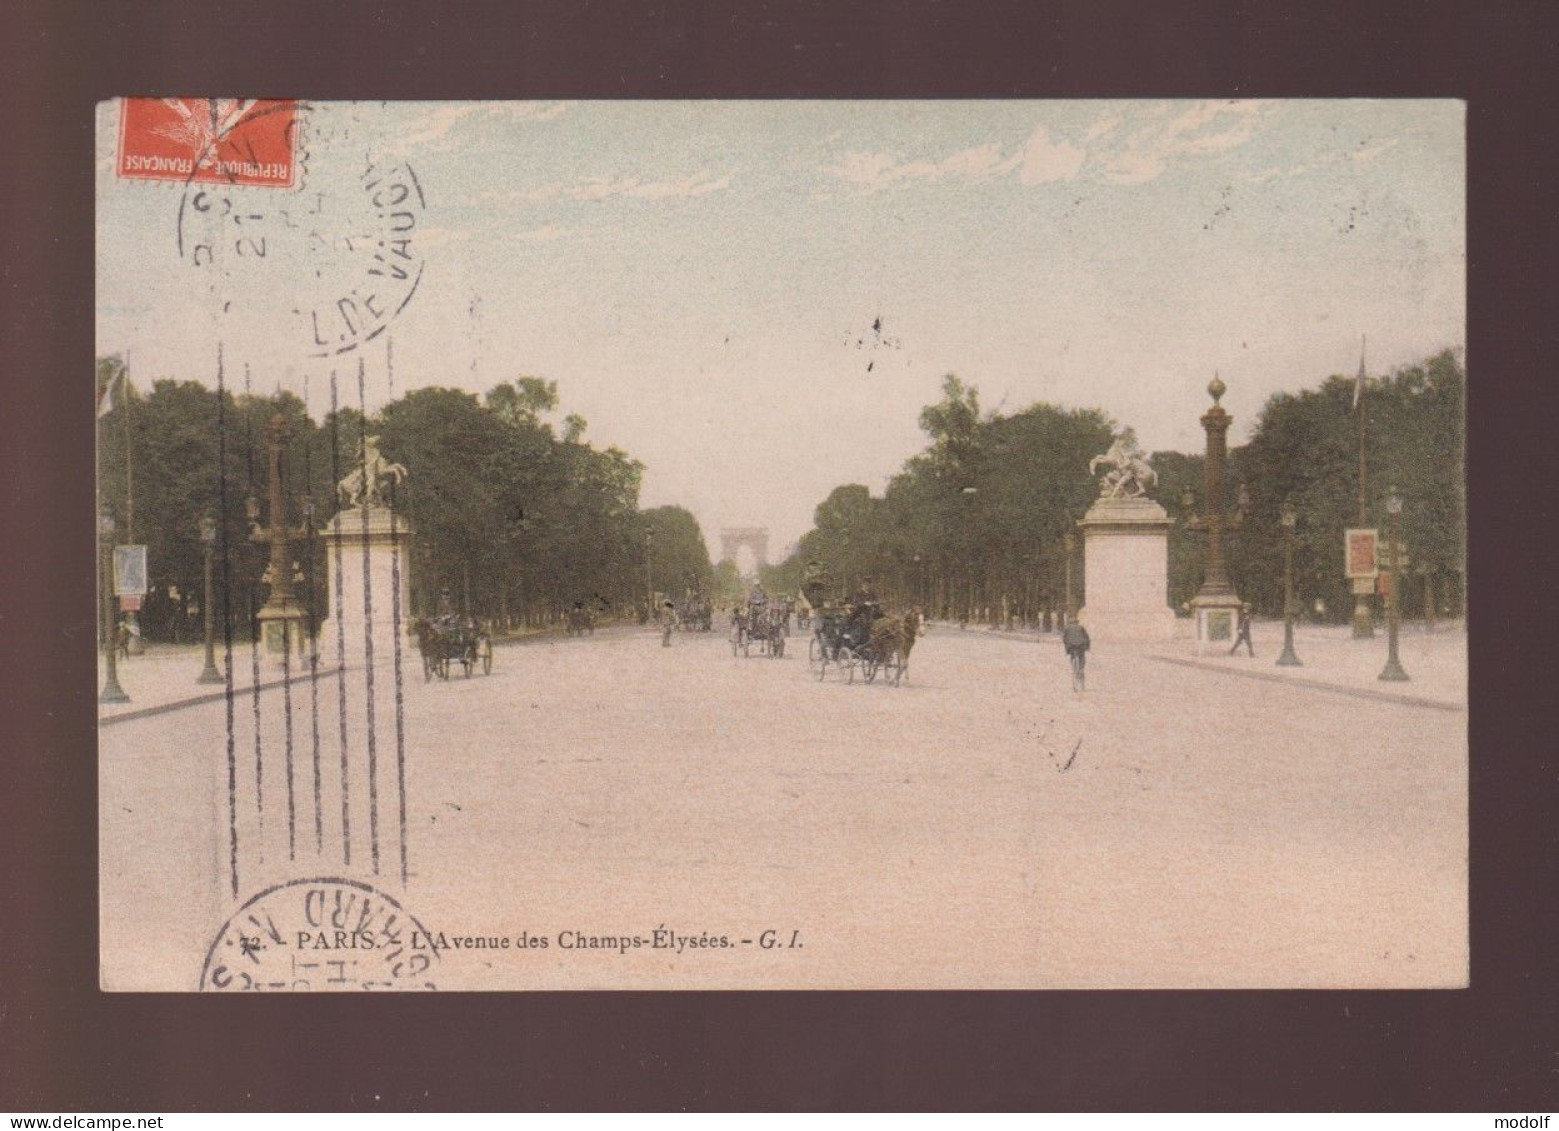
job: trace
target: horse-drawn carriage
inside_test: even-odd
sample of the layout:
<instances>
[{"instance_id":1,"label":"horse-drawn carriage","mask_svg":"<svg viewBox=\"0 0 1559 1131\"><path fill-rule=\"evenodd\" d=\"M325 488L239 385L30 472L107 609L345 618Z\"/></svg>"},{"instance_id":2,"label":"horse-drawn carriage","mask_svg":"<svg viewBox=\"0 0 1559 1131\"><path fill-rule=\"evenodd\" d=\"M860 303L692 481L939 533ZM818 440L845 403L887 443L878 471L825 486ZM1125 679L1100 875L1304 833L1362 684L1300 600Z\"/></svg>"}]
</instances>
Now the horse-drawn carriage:
<instances>
[{"instance_id":1,"label":"horse-drawn carriage","mask_svg":"<svg viewBox=\"0 0 1559 1131\"><path fill-rule=\"evenodd\" d=\"M915 609L901 616L887 616L874 600L855 603L825 603L815 609L816 626L809 647L809 666L821 682L831 667L843 675L848 683L853 683L858 673L866 683L874 682L880 673L889 684L897 686L907 674L909 657L920 630L920 613Z\"/></svg>"},{"instance_id":2,"label":"horse-drawn carriage","mask_svg":"<svg viewBox=\"0 0 1559 1131\"><path fill-rule=\"evenodd\" d=\"M492 673L493 646L490 632L473 619L450 615L432 619L420 618L413 622L410 630L417 639L426 682L436 675L445 680L449 678L452 665L458 663L468 678L479 665L484 675Z\"/></svg>"},{"instance_id":3,"label":"horse-drawn carriage","mask_svg":"<svg viewBox=\"0 0 1559 1131\"><path fill-rule=\"evenodd\" d=\"M764 602L750 602L747 606L737 608L732 615L731 640L733 655L749 657L755 645L760 654L778 659L783 657L788 633L786 611L780 603Z\"/></svg>"},{"instance_id":4,"label":"horse-drawn carriage","mask_svg":"<svg viewBox=\"0 0 1559 1131\"><path fill-rule=\"evenodd\" d=\"M678 607L678 617L680 625L684 631L711 632L713 627L714 613L712 601L707 596L697 595L684 600Z\"/></svg>"}]
</instances>

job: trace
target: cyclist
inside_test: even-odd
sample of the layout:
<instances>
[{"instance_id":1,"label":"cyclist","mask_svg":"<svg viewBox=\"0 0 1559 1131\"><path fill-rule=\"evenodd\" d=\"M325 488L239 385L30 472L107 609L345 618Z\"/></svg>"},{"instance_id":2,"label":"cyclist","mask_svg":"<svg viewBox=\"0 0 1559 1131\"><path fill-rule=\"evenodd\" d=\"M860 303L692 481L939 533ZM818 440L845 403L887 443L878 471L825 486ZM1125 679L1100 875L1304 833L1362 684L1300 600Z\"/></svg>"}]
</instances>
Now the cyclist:
<instances>
[{"instance_id":1,"label":"cyclist","mask_svg":"<svg viewBox=\"0 0 1559 1131\"><path fill-rule=\"evenodd\" d=\"M1083 690L1086 654L1091 645L1088 632L1074 617L1069 617L1061 635L1063 645L1068 656L1072 671L1074 690Z\"/></svg>"}]
</instances>

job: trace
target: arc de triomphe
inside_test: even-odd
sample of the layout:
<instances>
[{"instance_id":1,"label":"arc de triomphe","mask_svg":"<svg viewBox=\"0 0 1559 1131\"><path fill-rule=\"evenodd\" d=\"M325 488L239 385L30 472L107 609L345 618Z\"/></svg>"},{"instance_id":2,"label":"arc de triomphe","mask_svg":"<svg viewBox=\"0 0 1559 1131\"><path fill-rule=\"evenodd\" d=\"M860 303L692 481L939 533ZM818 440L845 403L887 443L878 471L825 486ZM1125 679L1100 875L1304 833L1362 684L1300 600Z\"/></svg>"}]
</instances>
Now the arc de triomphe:
<instances>
[{"instance_id":1,"label":"arc de triomphe","mask_svg":"<svg viewBox=\"0 0 1559 1131\"><path fill-rule=\"evenodd\" d=\"M767 528L757 527L732 527L721 529L722 561L734 561L741 548L745 546L751 549L754 555L757 567L762 568L768 564L767 550L769 534Z\"/></svg>"}]
</instances>

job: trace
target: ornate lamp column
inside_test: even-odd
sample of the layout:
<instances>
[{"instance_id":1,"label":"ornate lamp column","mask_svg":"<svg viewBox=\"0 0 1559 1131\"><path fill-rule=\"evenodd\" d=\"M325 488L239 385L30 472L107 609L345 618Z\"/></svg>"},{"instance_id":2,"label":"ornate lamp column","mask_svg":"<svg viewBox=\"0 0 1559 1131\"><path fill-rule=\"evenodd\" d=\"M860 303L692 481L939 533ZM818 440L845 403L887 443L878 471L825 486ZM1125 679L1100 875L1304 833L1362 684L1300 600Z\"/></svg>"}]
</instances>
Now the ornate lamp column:
<instances>
[{"instance_id":1,"label":"ornate lamp column","mask_svg":"<svg viewBox=\"0 0 1559 1131\"><path fill-rule=\"evenodd\" d=\"M1276 662L1276 666L1303 666L1294 649L1293 638L1295 611L1293 584L1293 545L1297 514L1291 502L1286 500L1282 505L1280 516L1284 534L1284 644L1282 652Z\"/></svg>"},{"instance_id":2,"label":"ornate lamp column","mask_svg":"<svg viewBox=\"0 0 1559 1131\"><path fill-rule=\"evenodd\" d=\"M290 542L308 536L305 527L288 527L286 521L286 504L282 486L281 459L287 433L285 417L278 413L272 417L267 426L269 457L269 500L268 527L252 524L250 540L270 544L269 564L263 578L269 582L269 596L257 616L267 650L280 659L287 657L294 646L303 654L305 613L295 596Z\"/></svg>"},{"instance_id":3,"label":"ornate lamp column","mask_svg":"<svg viewBox=\"0 0 1559 1131\"><path fill-rule=\"evenodd\" d=\"M1235 615L1241 603L1230 581L1223 555L1223 534L1241 528L1248 504L1245 492L1241 489L1237 511L1232 514L1225 513L1224 492L1227 457L1227 434L1233 418L1219 402L1227 387L1216 374L1207 391L1215 403L1200 419L1207 436L1204 464L1206 516L1188 516L1187 524L1190 529L1205 532L1208 538L1203 583L1191 603L1197 617L1197 636L1199 643L1231 640Z\"/></svg>"},{"instance_id":4,"label":"ornate lamp column","mask_svg":"<svg viewBox=\"0 0 1559 1131\"><path fill-rule=\"evenodd\" d=\"M1400 539L1400 516L1404 502L1393 486L1386 502L1389 519L1388 534L1389 553L1384 560L1388 567L1389 589L1387 601L1388 627L1388 660L1378 678L1383 681L1408 681L1410 677L1400 663L1398 654L1400 593L1402 571L1398 560L1401 554Z\"/></svg>"},{"instance_id":5,"label":"ornate lamp column","mask_svg":"<svg viewBox=\"0 0 1559 1131\"><path fill-rule=\"evenodd\" d=\"M113 576L113 549L116 524L112 516L105 511L100 517L99 529L101 550L103 646L105 654L106 679L98 702L107 704L127 703L131 700L120 685L117 676L118 626L114 611Z\"/></svg>"},{"instance_id":6,"label":"ornate lamp column","mask_svg":"<svg viewBox=\"0 0 1559 1131\"><path fill-rule=\"evenodd\" d=\"M224 677L216 666L214 658L214 636L215 632L213 566L213 552L217 535L216 521L211 515L201 517L199 528L199 535L203 550L204 564L204 593L203 600L205 659L204 666L197 680L199 684L225 683Z\"/></svg>"}]
</instances>

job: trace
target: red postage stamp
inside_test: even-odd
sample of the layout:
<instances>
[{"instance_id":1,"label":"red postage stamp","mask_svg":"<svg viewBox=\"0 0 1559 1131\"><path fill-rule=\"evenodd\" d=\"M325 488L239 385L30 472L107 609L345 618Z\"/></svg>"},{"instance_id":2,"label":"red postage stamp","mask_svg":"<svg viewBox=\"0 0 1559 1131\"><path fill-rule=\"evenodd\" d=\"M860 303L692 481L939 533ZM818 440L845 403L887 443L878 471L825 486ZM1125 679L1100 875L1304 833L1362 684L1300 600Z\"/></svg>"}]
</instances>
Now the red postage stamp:
<instances>
[{"instance_id":1,"label":"red postage stamp","mask_svg":"<svg viewBox=\"0 0 1559 1131\"><path fill-rule=\"evenodd\" d=\"M296 179L297 100L162 98L127 98L122 101L117 171L122 178L205 182L290 188Z\"/></svg>"}]
</instances>

